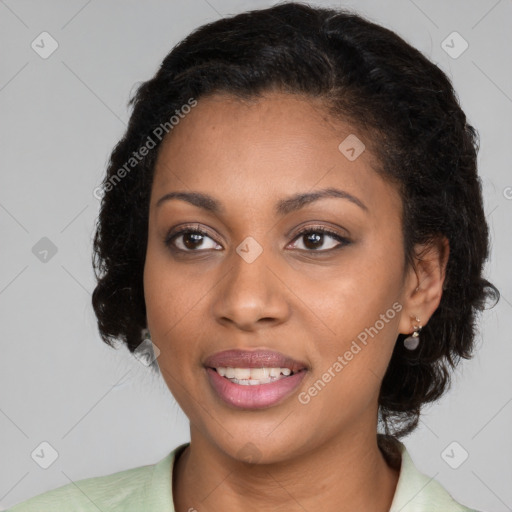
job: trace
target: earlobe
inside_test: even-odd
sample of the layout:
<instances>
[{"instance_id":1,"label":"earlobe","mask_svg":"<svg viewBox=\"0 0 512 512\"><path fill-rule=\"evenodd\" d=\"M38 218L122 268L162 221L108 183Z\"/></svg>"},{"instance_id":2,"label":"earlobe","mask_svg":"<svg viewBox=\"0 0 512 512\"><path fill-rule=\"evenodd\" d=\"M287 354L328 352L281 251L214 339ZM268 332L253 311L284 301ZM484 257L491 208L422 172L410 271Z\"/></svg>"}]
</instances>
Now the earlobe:
<instances>
[{"instance_id":1,"label":"earlobe","mask_svg":"<svg viewBox=\"0 0 512 512\"><path fill-rule=\"evenodd\" d=\"M425 326L439 305L443 292L447 265L449 257L449 240L444 236L439 236L429 243L416 246L415 250L414 267L410 269L405 290L405 301L403 310L404 314L401 319L399 328L402 334L411 334L415 328L413 324Z\"/></svg>"}]
</instances>

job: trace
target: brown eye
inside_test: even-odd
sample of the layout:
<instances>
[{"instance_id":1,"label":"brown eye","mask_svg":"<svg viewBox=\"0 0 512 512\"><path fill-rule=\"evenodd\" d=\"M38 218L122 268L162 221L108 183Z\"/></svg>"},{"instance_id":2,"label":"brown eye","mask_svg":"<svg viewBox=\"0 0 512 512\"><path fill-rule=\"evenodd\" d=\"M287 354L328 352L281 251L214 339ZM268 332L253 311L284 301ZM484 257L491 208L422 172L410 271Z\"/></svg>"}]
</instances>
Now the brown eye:
<instances>
[{"instance_id":1,"label":"brown eye","mask_svg":"<svg viewBox=\"0 0 512 512\"><path fill-rule=\"evenodd\" d=\"M214 241L204 230L185 228L175 233L171 233L166 239L165 244L170 247L186 252L199 252L203 250L208 250L213 249L217 250L222 247Z\"/></svg>"},{"instance_id":2,"label":"brown eye","mask_svg":"<svg viewBox=\"0 0 512 512\"><path fill-rule=\"evenodd\" d=\"M335 232L323 227L316 227L314 228L307 228L298 233L294 240L302 242L303 247L297 246L297 242L294 243L294 247L302 250L322 252L326 252L332 249L335 249L350 243L348 239ZM333 240L338 243L332 243ZM330 242L327 240L331 239Z\"/></svg>"}]
</instances>

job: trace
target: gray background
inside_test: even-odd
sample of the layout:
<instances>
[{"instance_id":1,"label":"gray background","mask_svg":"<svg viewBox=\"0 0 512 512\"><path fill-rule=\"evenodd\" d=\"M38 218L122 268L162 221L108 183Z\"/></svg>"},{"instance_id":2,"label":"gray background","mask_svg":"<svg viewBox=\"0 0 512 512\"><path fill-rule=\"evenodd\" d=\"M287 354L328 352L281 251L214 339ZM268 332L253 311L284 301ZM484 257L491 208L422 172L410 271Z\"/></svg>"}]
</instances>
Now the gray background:
<instances>
[{"instance_id":1,"label":"gray background","mask_svg":"<svg viewBox=\"0 0 512 512\"><path fill-rule=\"evenodd\" d=\"M92 191L101 181L109 153L122 134L128 120L127 102L135 83L149 79L171 47L198 25L244 10L269 6L276 2L248 0L126 1L54 1L0 0L0 111L1 188L0 193L1 264L0 269L1 352L0 365L0 509L52 488L77 480L156 462L177 445L188 440L188 423L163 382L122 348L116 351L101 343L90 303L94 282L90 260L92 237L99 204ZM508 267L511 252L510 217L512 206L512 142L511 25L512 4L510 0L453 1L396 0L390 1L315 2L311 4L353 6L362 14L394 30L429 57L451 77L470 122L481 132L479 160L487 215L491 229L492 253L485 275L503 292L499 305L483 314L476 358L464 362L455 375L452 388L441 401L425 410L419 430L404 440L418 468L442 483L456 499L485 511L498 512L512 510L512 341L512 280ZM50 33L60 46L45 60L30 45L44 30ZM58 459L47 469L42 469L30 456L46 440L58 453ZM457 59L447 54L441 44L455 30L470 46ZM45 236L58 248L42 262L31 250ZM452 463L461 460L461 446L470 457L454 470L441 455L454 440L459 444L451 454ZM461 40L454 40L452 53L461 49Z\"/></svg>"}]
</instances>

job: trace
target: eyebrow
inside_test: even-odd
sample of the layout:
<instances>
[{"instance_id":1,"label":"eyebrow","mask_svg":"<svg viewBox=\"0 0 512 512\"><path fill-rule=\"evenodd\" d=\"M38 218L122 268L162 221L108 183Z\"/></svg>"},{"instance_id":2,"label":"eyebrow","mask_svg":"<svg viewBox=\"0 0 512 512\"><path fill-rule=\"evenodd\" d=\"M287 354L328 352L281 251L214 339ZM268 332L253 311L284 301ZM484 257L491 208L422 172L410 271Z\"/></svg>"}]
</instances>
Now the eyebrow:
<instances>
[{"instance_id":1,"label":"eyebrow","mask_svg":"<svg viewBox=\"0 0 512 512\"><path fill-rule=\"evenodd\" d=\"M345 191L335 188L326 188L310 192L296 194L284 199L278 201L273 209L278 216L283 216L300 209L309 204L324 198L338 198L348 200L359 207L367 213L369 208L359 199L353 195ZM207 194L198 192L171 192L161 197L156 204L157 208L165 202L173 199L177 199L185 201L195 206L216 214L221 214L225 212L224 208L218 200Z\"/></svg>"}]
</instances>

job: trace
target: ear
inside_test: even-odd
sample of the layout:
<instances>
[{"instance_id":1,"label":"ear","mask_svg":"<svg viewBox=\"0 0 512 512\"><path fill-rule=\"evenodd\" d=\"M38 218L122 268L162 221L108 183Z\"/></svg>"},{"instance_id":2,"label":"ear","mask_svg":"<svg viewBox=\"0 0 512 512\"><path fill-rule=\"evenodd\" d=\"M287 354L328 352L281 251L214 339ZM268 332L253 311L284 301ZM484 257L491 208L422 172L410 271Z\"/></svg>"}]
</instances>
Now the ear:
<instances>
[{"instance_id":1,"label":"ear","mask_svg":"<svg viewBox=\"0 0 512 512\"><path fill-rule=\"evenodd\" d=\"M439 305L442 295L449 253L449 240L444 236L439 236L428 244L419 244L415 246L414 264L407 271L405 282L403 301L403 311L399 325L399 332L405 334L412 334L415 325L425 326ZM420 322L415 322L417 317Z\"/></svg>"}]
</instances>

